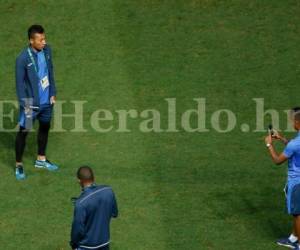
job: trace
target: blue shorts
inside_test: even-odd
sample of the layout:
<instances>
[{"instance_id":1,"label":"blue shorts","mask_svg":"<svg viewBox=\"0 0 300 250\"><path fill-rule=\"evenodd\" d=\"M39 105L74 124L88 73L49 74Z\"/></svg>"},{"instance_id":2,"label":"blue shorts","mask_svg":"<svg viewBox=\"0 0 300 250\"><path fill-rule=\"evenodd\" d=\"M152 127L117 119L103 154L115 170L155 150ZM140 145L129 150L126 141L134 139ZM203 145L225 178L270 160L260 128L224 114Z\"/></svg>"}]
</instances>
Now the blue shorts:
<instances>
[{"instance_id":1,"label":"blue shorts","mask_svg":"<svg viewBox=\"0 0 300 250\"><path fill-rule=\"evenodd\" d=\"M292 180L289 180L285 187L286 201L288 214L295 215L300 215L300 180L294 181L296 180L290 181Z\"/></svg>"},{"instance_id":2,"label":"blue shorts","mask_svg":"<svg viewBox=\"0 0 300 250\"><path fill-rule=\"evenodd\" d=\"M24 128L29 129L31 129L33 125L35 120L37 119L42 122L47 123L48 123L51 121L52 115L53 105L41 105L39 109L37 110L32 110L26 114L24 108L20 107L19 120L19 125Z\"/></svg>"}]
</instances>

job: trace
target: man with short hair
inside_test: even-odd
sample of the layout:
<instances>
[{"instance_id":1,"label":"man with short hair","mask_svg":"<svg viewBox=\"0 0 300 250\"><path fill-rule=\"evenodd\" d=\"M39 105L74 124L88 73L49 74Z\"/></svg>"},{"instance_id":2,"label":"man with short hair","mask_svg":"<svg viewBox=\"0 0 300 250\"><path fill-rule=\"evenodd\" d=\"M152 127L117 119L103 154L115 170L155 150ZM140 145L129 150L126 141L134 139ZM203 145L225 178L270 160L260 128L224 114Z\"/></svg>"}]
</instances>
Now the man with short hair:
<instances>
[{"instance_id":1,"label":"man with short hair","mask_svg":"<svg viewBox=\"0 0 300 250\"><path fill-rule=\"evenodd\" d=\"M289 141L276 131L274 131L274 134L270 133L265 138L265 142L273 161L278 165L288 160L288 175L287 182L285 190L286 194L286 201L288 214L293 215L293 229L291 234L288 238L284 238L277 241L277 245L285 246L296 250L300 250L299 240L300 238L300 107L296 107L291 110L291 120L293 124L294 128L297 132L297 136L292 140ZM281 154L278 154L273 146L273 139L279 140L283 142L286 146L284 150Z\"/></svg>"},{"instance_id":2,"label":"man with short hair","mask_svg":"<svg viewBox=\"0 0 300 250\"><path fill-rule=\"evenodd\" d=\"M81 250L88 250L92 249L97 250L109 250L110 236L110 232L109 228L111 217L117 218L118 214L118 209L116 199L113 191L110 186L102 185L96 185L94 181L94 175L92 169L87 166L81 166L77 172L77 178L79 183L82 188L82 194L76 199L74 211L74 216L72 225L70 246L71 245L72 249Z\"/></svg>"},{"instance_id":3,"label":"man with short hair","mask_svg":"<svg viewBox=\"0 0 300 250\"><path fill-rule=\"evenodd\" d=\"M56 165L51 163L46 157L46 149L48 138L48 132L49 132L53 106L56 100L56 90L53 72L52 56L50 47L46 43L44 28L39 25L32 25L28 30L29 46L24 49L16 59L16 89L20 108L19 121L19 130L16 137L15 147L16 157L16 165L15 174L17 180L22 180L26 177L23 166L22 159L28 133L32 127L34 120L39 119L38 141L38 154L37 159L35 162L35 167L40 168L45 168L51 171L59 169Z\"/></svg>"}]
</instances>

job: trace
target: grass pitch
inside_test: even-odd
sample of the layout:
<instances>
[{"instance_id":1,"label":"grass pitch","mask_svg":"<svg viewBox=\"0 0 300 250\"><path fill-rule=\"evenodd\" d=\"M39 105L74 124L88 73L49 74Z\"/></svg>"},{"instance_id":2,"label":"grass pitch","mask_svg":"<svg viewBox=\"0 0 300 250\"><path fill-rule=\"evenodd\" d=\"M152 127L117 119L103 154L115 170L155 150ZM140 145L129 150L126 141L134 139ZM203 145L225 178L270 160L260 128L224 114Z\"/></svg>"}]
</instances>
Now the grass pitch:
<instances>
[{"instance_id":1,"label":"grass pitch","mask_svg":"<svg viewBox=\"0 0 300 250\"><path fill-rule=\"evenodd\" d=\"M185 249L189 250L208 249L275 249L274 240L289 233L291 220L284 212L284 197L282 191L286 176L286 166L274 166L268 156L262 139L263 133L241 133L240 124L248 123L252 131L255 127L255 104L252 98L265 98L265 109L272 108L282 111L299 104L298 85L299 81L300 3L294 0L280 1L201 0L169 1L150 0L140 1L2 1L0 5L1 16L0 51L0 101L15 100L14 75L14 64L16 56L27 43L26 30L33 22L45 26L48 43L52 45L56 79L58 91L58 99L67 101L64 112L73 112L72 100L88 101L84 107L84 119L85 133L71 133L73 118L64 118L65 132L49 134L48 158L61 166L59 173L50 173L34 169L33 165L36 149L36 133L32 133L28 139L24 162L28 180L18 183L13 176L15 132L0 133L0 244L3 249L57 250L68 249L69 235L73 209L69 198L80 193L75 177L76 168L82 164L89 164L95 169L97 182L111 184L118 198L120 217L111 223L112 249L118 250L161 249ZM188 133L182 130L177 133L141 133L138 128L138 119L128 119L129 133L97 133L90 127L90 116L96 110L143 109L154 108L161 112L161 126L166 129L167 115L165 98L176 98L178 114L177 121L180 126L180 114L188 109L195 108L194 98L206 98L207 128L211 131L204 133ZM214 111L225 108L232 110L237 116L237 127L229 133L218 133L211 127L210 119ZM3 122L6 128L14 128L17 119L15 115L13 122L7 116ZM196 119L192 119L192 125L196 127ZM9 111L11 107L6 106L4 110Z\"/></svg>"}]
</instances>

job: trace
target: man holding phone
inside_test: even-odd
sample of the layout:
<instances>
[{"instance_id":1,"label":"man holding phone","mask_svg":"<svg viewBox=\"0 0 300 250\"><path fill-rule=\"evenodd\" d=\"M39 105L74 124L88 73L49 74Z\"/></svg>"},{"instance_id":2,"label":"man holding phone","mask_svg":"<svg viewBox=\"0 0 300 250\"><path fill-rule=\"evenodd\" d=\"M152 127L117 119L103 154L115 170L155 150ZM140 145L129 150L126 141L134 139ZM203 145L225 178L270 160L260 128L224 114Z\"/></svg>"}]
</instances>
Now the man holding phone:
<instances>
[{"instance_id":1,"label":"man holding phone","mask_svg":"<svg viewBox=\"0 0 300 250\"><path fill-rule=\"evenodd\" d=\"M286 202L288 214L293 215L293 229L291 234L289 237L278 240L277 243L279 245L288 247L296 250L300 250L299 240L300 238L300 107L296 107L291 110L291 120L293 124L294 128L297 132L297 136L293 139L289 141L281 135L281 134L274 130L269 130L269 135L265 137L265 142L269 152L272 159L275 164L279 165L283 163L288 159L288 174L287 183L285 188L286 198ZM273 139L282 141L286 146L283 152L279 154L275 149L273 145Z\"/></svg>"},{"instance_id":2,"label":"man holding phone","mask_svg":"<svg viewBox=\"0 0 300 250\"><path fill-rule=\"evenodd\" d=\"M30 130L35 119L39 119L38 141L38 154L37 159L35 162L35 167L47 169L51 171L59 169L56 165L47 160L45 153L48 139L48 132L49 132L53 106L56 99L56 89L54 79L53 70L51 48L46 44L45 33L43 27L39 25L32 25L28 30L29 45L21 52L16 61L16 89L20 108L19 123L19 130L17 134L15 143L16 163L15 175L17 180L22 180L26 178L22 162L22 158L25 147L27 134Z\"/></svg>"}]
</instances>

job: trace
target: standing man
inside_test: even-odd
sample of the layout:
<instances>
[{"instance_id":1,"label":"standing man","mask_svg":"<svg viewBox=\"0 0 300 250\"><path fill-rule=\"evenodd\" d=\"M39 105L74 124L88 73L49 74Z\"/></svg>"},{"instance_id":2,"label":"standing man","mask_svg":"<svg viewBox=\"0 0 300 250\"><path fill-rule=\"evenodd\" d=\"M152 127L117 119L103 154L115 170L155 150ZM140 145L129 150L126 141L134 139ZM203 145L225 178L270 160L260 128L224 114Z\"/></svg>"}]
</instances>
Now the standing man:
<instances>
[{"instance_id":1,"label":"standing man","mask_svg":"<svg viewBox=\"0 0 300 250\"><path fill-rule=\"evenodd\" d=\"M291 235L287 238L281 239L277 241L277 245L285 246L296 250L300 250L300 247L298 239L300 239L300 106L291 110L291 119L295 130L297 131L297 135L294 139L289 141L276 131L272 137L271 133L265 138L265 142L272 159L275 164L279 165L288 160L288 175L287 182L285 190L286 196L286 201L288 214L293 215L293 229ZM283 152L279 154L277 152L273 146L273 139L279 140L283 142L286 146Z\"/></svg>"},{"instance_id":2,"label":"standing man","mask_svg":"<svg viewBox=\"0 0 300 250\"><path fill-rule=\"evenodd\" d=\"M94 175L92 169L87 166L83 166L78 169L77 174L78 181L83 191L75 203L74 216L72 227L70 244L73 250L88 250L92 249L97 250L109 250L110 236L110 232L109 228L111 217L117 218L118 212L117 204L114 193L111 187L102 185L96 185L94 182Z\"/></svg>"},{"instance_id":3,"label":"standing man","mask_svg":"<svg viewBox=\"0 0 300 250\"><path fill-rule=\"evenodd\" d=\"M53 106L56 99L56 89L54 79L53 70L51 48L46 44L45 33L43 27L39 25L32 25L28 30L29 46L24 49L16 59L16 89L20 108L19 121L19 130L16 137L15 147L16 159L16 167L15 174L17 180L22 180L26 178L22 162L22 158L25 147L26 139L28 133L35 119L39 119L39 126L37 143L38 145L38 152L37 159L35 162L35 167L40 168L45 168L51 171L59 169L56 165L47 160L46 155L46 149L48 138L48 132L49 132Z\"/></svg>"}]
</instances>

